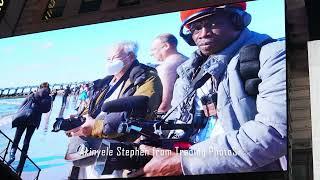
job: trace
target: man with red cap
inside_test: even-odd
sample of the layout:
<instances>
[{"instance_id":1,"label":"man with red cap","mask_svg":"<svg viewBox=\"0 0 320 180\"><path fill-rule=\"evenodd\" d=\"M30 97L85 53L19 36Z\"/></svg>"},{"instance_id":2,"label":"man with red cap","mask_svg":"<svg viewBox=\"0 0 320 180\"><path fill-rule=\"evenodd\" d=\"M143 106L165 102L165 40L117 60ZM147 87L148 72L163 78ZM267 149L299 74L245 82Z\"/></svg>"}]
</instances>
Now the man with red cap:
<instances>
[{"instance_id":1,"label":"man with red cap","mask_svg":"<svg viewBox=\"0 0 320 180\"><path fill-rule=\"evenodd\" d=\"M273 40L270 36L251 31L246 27L250 24L251 16L246 11L246 2L216 7L210 7L184 11L181 12L182 26L179 33L190 46L196 45L198 48L185 63L178 67L177 72L179 77L175 84L172 102L172 107L176 107L168 119L178 119L178 123L192 123L194 128L189 139L193 142L187 154L173 152L164 156L152 153L162 149L155 150L148 146L141 146L140 148L154 157L140 172L147 176L206 174L241 172L286 170L287 140L286 82L286 57L284 40ZM174 131L170 134L174 137L182 137L186 132Z\"/></svg>"}]
</instances>

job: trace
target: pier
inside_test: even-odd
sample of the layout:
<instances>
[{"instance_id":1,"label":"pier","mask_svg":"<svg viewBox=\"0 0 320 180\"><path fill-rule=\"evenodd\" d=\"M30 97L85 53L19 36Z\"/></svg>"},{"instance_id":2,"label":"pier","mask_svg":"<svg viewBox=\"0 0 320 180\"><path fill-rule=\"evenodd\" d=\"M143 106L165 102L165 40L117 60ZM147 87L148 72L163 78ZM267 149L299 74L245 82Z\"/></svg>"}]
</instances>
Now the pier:
<instances>
[{"instance_id":1,"label":"pier","mask_svg":"<svg viewBox=\"0 0 320 180\"><path fill-rule=\"evenodd\" d=\"M0 98L17 97L21 97L26 96L32 92L36 91L39 87L38 85L34 85L30 86L13 87L7 88L0 88ZM68 85L72 91L75 87L81 86L79 85L89 83L91 82L82 81L84 82L80 82L62 83L58 83L50 85L50 89L52 90L56 89L57 90L64 90Z\"/></svg>"}]
</instances>

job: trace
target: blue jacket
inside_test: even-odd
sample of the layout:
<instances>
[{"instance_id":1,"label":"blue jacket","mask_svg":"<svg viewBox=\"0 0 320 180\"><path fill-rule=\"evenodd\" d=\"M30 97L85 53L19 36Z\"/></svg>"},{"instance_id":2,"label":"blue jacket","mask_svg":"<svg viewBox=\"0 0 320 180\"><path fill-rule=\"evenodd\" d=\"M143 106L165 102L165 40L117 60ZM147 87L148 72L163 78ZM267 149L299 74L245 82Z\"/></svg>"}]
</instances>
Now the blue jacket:
<instances>
[{"instance_id":1,"label":"blue jacket","mask_svg":"<svg viewBox=\"0 0 320 180\"><path fill-rule=\"evenodd\" d=\"M193 154L181 154L182 165L183 173L187 175L192 174L205 174L260 171L273 171L286 169L287 141L287 118L286 95L286 64L285 41L281 40L264 45L261 49L260 56L260 69L258 76L262 81L258 86L259 93L256 98L250 96L245 93L244 86L237 69L239 56L238 52L241 47L250 44L260 44L270 37L266 35L259 34L245 29L240 35L238 39L221 52L215 55L205 62L203 66L206 72L210 74L219 80L217 109L218 113L218 121L220 121L224 132L218 135L192 146ZM172 106L174 107L180 102L190 89L192 73L195 69L193 62L195 58L196 51L192 57L178 68L177 72L179 76L176 82L173 95ZM180 107L171 115L170 119L174 118L187 123L191 123L193 117L192 110L192 102L191 105L185 108ZM187 101L193 102L194 98L192 95ZM282 161L281 166L279 159Z\"/></svg>"}]
</instances>

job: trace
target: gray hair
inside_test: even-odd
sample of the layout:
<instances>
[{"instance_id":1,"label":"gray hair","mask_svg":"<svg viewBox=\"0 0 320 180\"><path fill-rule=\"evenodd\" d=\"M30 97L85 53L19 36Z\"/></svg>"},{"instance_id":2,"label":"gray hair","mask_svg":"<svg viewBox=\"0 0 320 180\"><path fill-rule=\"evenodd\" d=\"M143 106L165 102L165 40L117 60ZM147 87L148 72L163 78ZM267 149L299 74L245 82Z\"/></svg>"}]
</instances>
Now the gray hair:
<instances>
[{"instance_id":1,"label":"gray hair","mask_svg":"<svg viewBox=\"0 0 320 180\"><path fill-rule=\"evenodd\" d=\"M137 57L138 49L138 44L136 42L132 41L123 41L116 43L114 46L115 48L120 49L125 53L128 54L131 52L132 53L136 56L134 57Z\"/></svg>"}]
</instances>

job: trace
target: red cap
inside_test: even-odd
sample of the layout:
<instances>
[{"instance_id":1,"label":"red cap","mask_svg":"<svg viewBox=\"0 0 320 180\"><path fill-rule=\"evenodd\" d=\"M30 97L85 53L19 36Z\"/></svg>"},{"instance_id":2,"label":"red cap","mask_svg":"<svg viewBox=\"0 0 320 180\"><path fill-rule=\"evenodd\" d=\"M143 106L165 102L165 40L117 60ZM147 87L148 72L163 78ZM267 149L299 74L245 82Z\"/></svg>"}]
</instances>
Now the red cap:
<instances>
[{"instance_id":1,"label":"red cap","mask_svg":"<svg viewBox=\"0 0 320 180\"><path fill-rule=\"evenodd\" d=\"M193 15L201 12L210 8L213 8L211 7L204 7L206 8L201 8L189 10L181 11L180 14L181 21L183 22L187 19ZM246 2L239 2L241 3L237 3L226 5L229 7L233 7L240 8L244 11L245 11L247 6Z\"/></svg>"}]
</instances>

